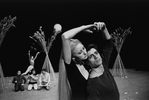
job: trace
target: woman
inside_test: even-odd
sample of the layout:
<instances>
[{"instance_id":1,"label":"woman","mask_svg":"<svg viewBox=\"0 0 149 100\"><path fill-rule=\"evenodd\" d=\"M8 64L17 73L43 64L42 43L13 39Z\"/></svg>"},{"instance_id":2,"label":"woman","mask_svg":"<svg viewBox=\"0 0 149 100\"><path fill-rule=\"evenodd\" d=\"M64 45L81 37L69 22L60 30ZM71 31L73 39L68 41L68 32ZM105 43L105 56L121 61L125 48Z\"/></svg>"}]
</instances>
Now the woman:
<instances>
[{"instance_id":1,"label":"woman","mask_svg":"<svg viewBox=\"0 0 149 100\"><path fill-rule=\"evenodd\" d=\"M24 73L22 73L22 75L26 75L31 72L34 68L34 61L35 61L37 57L40 52L37 52L35 56L36 57L30 56L30 50L28 53L29 55L30 65Z\"/></svg>"},{"instance_id":2,"label":"woman","mask_svg":"<svg viewBox=\"0 0 149 100\"><path fill-rule=\"evenodd\" d=\"M105 28L105 23L101 22L97 23L96 24L97 28L101 30L102 31L104 36L106 40L105 41L105 45L103 49L103 51L101 55L99 54L97 46L92 44L88 46L88 58L89 64L91 68L91 70L88 81L87 89L88 93L88 97L87 100L119 100L119 92L115 81L113 77L108 68L109 61L113 46L112 44L111 37L106 27Z\"/></svg>"},{"instance_id":3,"label":"woman","mask_svg":"<svg viewBox=\"0 0 149 100\"><path fill-rule=\"evenodd\" d=\"M84 60L88 59L87 58L87 53L85 48L81 42L77 39L72 39L74 36L82 31L86 30L90 28L94 28L96 26L93 24L89 25L86 25L75 28L65 32L62 35L62 44L63 48L62 55L63 59L60 59L59 76L59 100L86 100L86 93L87 95L86 88L88 76L89 75L87 70L86 69L84 65Z\"/></svg>"},{"instance_id":4,"label":"woman","mask_svg":"<svg viewBox=\"0 0 149 100\"><path fill-rule=\"evenodd\" d=\"M34 68L32 71L32 74L30 76L29 74L28 81L29 79L28 84L28 89L29 91L33 89L36 90L38 89L37 83L38 81L38 74L37 76L36 72Z\"/></svg>"}]
</instances>

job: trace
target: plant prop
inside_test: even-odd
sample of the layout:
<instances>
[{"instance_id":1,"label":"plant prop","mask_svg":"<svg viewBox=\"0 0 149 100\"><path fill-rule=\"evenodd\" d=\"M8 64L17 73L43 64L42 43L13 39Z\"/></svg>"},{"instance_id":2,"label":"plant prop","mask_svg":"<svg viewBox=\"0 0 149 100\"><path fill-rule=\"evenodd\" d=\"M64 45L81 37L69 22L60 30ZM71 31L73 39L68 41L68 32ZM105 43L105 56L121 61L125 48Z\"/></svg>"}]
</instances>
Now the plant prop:
<instances>
[{"instance_id":1,"label":"plant prop","mask_svg":"<svg viewBox=\"0 0 149 100\"><path fill-rule=\"evenodd\" d=\"M118 53L113 67L112 72L113 76L118 76L119 78L119 76L123 78L124 77L126 77L127 79L126 73L122 60L120 56L120 52L123 44L127 36L132 33L130 30L130 26L129 28L124 30L125 29L120 28L116 29L115 32L114 31L111 35L114 43L114 45Z\"/></svg>"},{"instance_id":2,"label":"plant prop","mask_svg":"<svg viewBox=\"0 0 149 100\"><path fill-rule=\"evenodd\" d=\"M47 69L47 73L48 71L51 75L51 79L55 80L56 79L53 68L50 61L48 54L53 42L55 39L58 33L62 32L60 31L54 31L54 33L51 37L49 42L48 43L45 39L45 35L43 30L42 32L42 26L40 26L39 29L40 30L35 32L37 33L34 33L34 34L31 38L35 40L42 48L46 54L46 57L42 68L43 68Z\"/></svg>"},{"instance_id":3,"label":"plant prop","mask_svg":"<svg viewBox=\"0 0 149 100\"><path fill-rule=\"evenodd\" d=\"M11 26L15 27L16 26L12 23L16 20L16 17L11 18L11 16L7 17L4 18L4 19L0 21L0 47L2 43L5 36L7 32L10 28Z\"/></svg>"},{"instance_id":4,"label":"plant prop","mask_svg":"<svg viewBox=\"0 0 149 100\"><path fill-rule=\"evenodd\" d=\"M15 27L15 25L13 24L16 19L16 17L11 18L11 16L7 17L4 17L4 19L0 21L0 47L1 45L8 30L9 30L11 26ZM4 78L3 70L2 69L1 62L0 65L0 92L4 92L6 90L6 86Z\"/></svg>"}]
</instances>

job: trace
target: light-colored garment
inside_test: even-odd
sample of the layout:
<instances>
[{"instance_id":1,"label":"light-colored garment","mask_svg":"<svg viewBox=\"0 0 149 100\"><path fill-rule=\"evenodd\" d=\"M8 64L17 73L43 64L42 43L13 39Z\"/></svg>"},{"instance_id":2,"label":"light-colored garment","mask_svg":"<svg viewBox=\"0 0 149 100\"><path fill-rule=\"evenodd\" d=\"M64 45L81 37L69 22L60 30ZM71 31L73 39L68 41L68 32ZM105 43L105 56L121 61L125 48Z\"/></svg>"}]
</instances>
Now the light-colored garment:
<instances>
[{"instance_id":1,"label":"light-colored garment","mask_svg":"<svg viewBox=\"0 0 149 100\"><path fill-rule=\"evenodd\" d=\"M39 78L39 85L44 85L46 84L41 84L44 83L48 83L46 85L49 85L51 80L50 79L50 75L47 71L44 75L42 72Z\"/></svg>"},{"instance_id":2,"label":"light-colored garment","mask_svg":"<svg viewBox=\"0 0 149 100\"><path fill-rule=\"evenodd\" d=\"M33 63L34 63L34 59L30 59L30 62Z\"/></svg>"},{"instance_id":3,"label":"light-colored garment","mask_svg":"<svg viewBox=\"0 0 149 100\"><path fill-rule=\"evenodd\" d=\"M34 90L37 90L38 88L37 82L36 84L29 84L28 86L28 90L32 90L34 87Z\"/></svg>"},{"instance_id":4,"label":"light-colored garment","mask_svg":"<svg viewBox=\"0 0 149 100\"><path fill-rule=\"evenodd\" d=\"M30 72L33 68L34 70L34 66L32 65L30 65L27 69L22 75L25 75L29 73L27 72Z\"/></svg>"}]
</instances>

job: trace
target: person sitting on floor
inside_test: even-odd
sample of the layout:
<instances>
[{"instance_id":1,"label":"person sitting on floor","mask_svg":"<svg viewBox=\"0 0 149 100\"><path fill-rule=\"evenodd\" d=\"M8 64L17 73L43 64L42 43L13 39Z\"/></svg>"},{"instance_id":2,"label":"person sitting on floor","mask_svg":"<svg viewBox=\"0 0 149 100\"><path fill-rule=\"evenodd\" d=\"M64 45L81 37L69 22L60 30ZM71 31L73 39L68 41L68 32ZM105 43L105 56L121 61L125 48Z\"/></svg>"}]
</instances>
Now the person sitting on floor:
<instances>
[{"instance_id":1,"label":"person sitting on floor","mask_svg":"<svg viewBox=\"0 0 149 100\"><path fill-rule=\"evenodd\" d=\"M29 75L28 80L29 80L28 85L28 90L33 90L31 89L37 90L38 88L37 84L38 76L37 77L36 72L34 68L32 71L32 73L33 74Z\"/></svg>"},{"instance_id":2,"label":"person sitting on floor","mask_svg":"<svg viewBox=\"0 0 149 100\"><path fill-rule=\"evenodd\" d=\"M21 76L21 71L18 71L16 76L13 78L12 83L16 84L15 85L14 88L15 86L15 92L20 91L18 90L24 91L24 84L26 83L26 79L22 74Z\"/></svg>"},{"instance_id":3,"label":"person sitting on floor","mask_svg":"<svg viewBox=\"0 0 149 100\"><path fill-rule=\"evenodd\" d=\"M48 90L50 89L50 83L51 79L50 78L50 74L45 70L47 69L42 69L41 73L39 77L39 83L38 88L39 90L44 87L47 91Z\"/></svg>"}]
</instances>

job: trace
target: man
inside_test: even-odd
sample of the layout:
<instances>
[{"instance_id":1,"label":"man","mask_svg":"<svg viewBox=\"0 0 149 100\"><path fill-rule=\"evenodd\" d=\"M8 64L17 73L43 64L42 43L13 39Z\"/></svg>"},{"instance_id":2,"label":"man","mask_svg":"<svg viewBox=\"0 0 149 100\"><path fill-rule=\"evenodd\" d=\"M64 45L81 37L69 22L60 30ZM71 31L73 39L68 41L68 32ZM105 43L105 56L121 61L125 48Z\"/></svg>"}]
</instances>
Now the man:
<instances>
[{"instance_id":1,"label":"man","mask_svg":"<svg viewBox=\"0 0 149 100\"><path fill-rule=\"evenodd\" d=\"M28 84L28 90L32 90L34 87L34 90L37 90L38 88L37 84L38 76L36 74L35 70L33 68L32 72L31 76L30 74L28 78L29 80L29 84L28 82L29 86Z\"/></svg>"},{"instance_id":2,"label":"man","mask_svg":"<svg viewBox=\"0 0 149 100\"><path fill-rule=\"evenodd\" d=\"M13 78L12 83L16 84L15 85L14 88L15 86L15 92L20 91L18 90L24 91L24 85L26 82L26 80L24 76L22 74L21 76L21 71L18 71L16 76Z\"/></svg>"},{"instance_id":3,"label":"man","mask_svg":"<svg viewBox=\"0 0 149 100\"><path fill-rule=\"evenodd\" d=\"M112 52L113 45L112 44L111 37L104 23L103 22L99 22L95 24L97 24L97 28L101 30L102 31L104 36L106 40L105 39L105 44L103 48L103 52L100 54L96 45L92 44L88 47L88 56L89 66L91 67L91 71L89 76L87 90L89 95L88 96L87 100L119 100L119 93L118 88L114 79L108 68L108 67L110 56Z\"/></svg>"},{"instance_id":4,"label":"man","mask_svg":"<svg viewBox=\"0 0 149 100\"><path fill-rule=\"evenodd\" d=\"M46 69L42 69L41 73L39 77L39 82L38 89L40 90L42 88L46 88L44 89L49 90L50 88L50 80L51 82L50 77L50 75L47 71L46 73Z\"/></svg>"}]
</instances>

